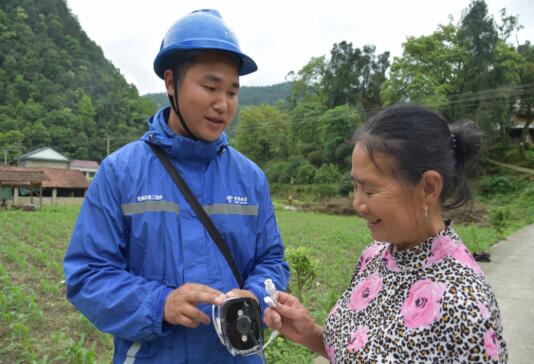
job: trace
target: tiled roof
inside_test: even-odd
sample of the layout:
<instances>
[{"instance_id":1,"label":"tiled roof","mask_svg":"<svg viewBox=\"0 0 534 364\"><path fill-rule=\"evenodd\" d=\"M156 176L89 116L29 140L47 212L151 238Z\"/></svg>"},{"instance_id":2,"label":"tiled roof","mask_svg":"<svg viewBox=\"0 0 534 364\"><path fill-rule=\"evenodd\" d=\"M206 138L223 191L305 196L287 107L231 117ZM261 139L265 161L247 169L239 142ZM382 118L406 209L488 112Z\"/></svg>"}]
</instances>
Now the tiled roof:
<instances>
[{"instance_id":1,"label":"tiled roof","mask_svg":"<svg viewBox=\"0 0 534 364\"><path fill-rule=\"evenodd\" d=\"M77 188L84 189L88 188L89 183L82 173L77 170L64 169L46 168L30 168L6 166L0 166L0 181L4 181L3 176L12 176L14 172L22 179L15 181L11 181L13 185L26 185L33 181L31 176L41 176L42 187L47 188ZM8 179L5 179L6 183L7 184Z\"/></svg>"},{"instance_id":2,"label":"tiled roof","mask_svg":"<svg viewBox=\"0 0 534 364\"><path fill-rule=\"evenodd\" d=\"M71 160L70 168L73 169L92 169L96 170L99 168L99 164L95 161L87 160L73 160L75 159Z\"/></svg>"},{"instance_id":3,"label":"tiled roof","mask_svg":"<svg viewBox=\"0 0 534 364\"><path fill-rule=\"evenodd\" d=\"M40 168L51 181L43 181L43 187L49 187L72 188L88 188L89 182L85 177L82 172L76 170L66 169L44 168Z\"/></svg>"},{"instance_id":4,"label":"tiled roof","mask_svg":"<svg viewBox=\"0 0 534 364\"><path fill-rule=\"evenodd\" d=\"M0 185L13 185L17 186L35 184L39 185L44 181L48 181L49 179L42 171L29 170L25 168L18 167L4 166L0 166Z\"/></svg>"}]
</instances>

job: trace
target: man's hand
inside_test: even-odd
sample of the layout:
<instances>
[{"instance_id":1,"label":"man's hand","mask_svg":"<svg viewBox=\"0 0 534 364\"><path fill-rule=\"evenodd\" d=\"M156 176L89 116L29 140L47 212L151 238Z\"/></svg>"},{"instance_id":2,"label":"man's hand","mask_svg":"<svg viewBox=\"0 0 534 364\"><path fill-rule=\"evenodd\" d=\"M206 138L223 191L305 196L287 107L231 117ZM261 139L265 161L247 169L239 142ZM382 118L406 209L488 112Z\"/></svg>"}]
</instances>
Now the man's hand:
<instances>
[{"instance_id":1,"label":"man's hand","mask_svg":"<svg viewBox=\"0 0 534 364\"><path fill-rule=\"evenodd\" d=\"M164 320L171 324L177 324L192 328L196 327L201 323L206 325L210 322L209 317L200 310L197 306L199 304L217 304L216 298L223 294L219 291L204 285L191 283L187 283L172 291L165 300L164 311Z\"/></svg>"}]
</instances>

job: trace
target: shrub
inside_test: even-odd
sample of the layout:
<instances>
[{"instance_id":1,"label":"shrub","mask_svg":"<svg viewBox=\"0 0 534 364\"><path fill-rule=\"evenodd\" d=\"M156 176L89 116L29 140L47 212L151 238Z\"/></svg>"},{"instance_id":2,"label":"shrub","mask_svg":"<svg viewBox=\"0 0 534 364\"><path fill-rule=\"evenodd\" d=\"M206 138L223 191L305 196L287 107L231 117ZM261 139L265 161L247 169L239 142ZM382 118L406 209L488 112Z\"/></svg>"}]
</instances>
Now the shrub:
<instances>
[{"instance_id":1,"label":"shrub","mask_svg":"<svg viewBox=\"0 0 534 364\"><path fill-rule=\"evenodd\" d=\"M485 176L480 181L479 188L481 195L488 196L498 194L508 194L514 192L516 189L508 177L504 176Z\"/></svg>"},{"instance_id":2,"label":"shrub","mask_svg":"<svg viewBox=\"0 0 534 364\"><path fill-rule=\"evenodd\" d=\"M316 277L317 268L317 264L311 257L311 249L306 247L290 248L292 247L286 249L285 256L286 254L286 259L289 264L292 274L290 285L290 291L294 293L299 299L301 302L303 299L303 292L311 288L312 287Z\"/></svg>"},{"instance_id":3,"label":"shrub","mask_svg":"<svg viewBox=\"0 0 534 364\"><path fill-rule=\"evenodd\" d=\"M312 172L314 172L313 168L308 161L301 156L294 156L286 160L281 160L273 161L266 166L265 171L271 183L287 184L288 183L296 183L297 181L299 171L301 171L301 177L304 179L309 179Z\"/></svg>"},{"instance_id":4,"label":"shrub","mask_svg":"<svg viewBox=\"0 0 534 364\"><path fill-rule=\"evenodd\" d=\"M296 177L296 182L300 184L306 184L313 183L315 176L315 168L310 164L306 162L306 163L299 166L297 170Z\"/></svg>"},{"instance_id":5,"label":"shrub","mask_svg":"<svg viewBox=\"0 0 534 364\"><path fill-rule=\"evenodd\" d=\"M528 168L534 169L534 149L529 149L531 150L525 150L524 153L524 159L519 161L518 161L517 165L520 166Z\"/></svg>"},{"instance_id":6,"label":"shrub","mask_svg":"<svg viewBox=\"0 0 534 364\"><path fill-rule=\"evenodd\" d=\"M323 199L335 196L337 195L338 188L338 184L317 184L313 185L310 185L310 191L312 194L320 199Z\"/></svg>"},{"instance_id":7,"label":"shrub","mask_svg":"<svg viewBox=\"0 0 534 364\"><path fill-rule=\"evenodd\" d=\"M517 148L512 148L505 151L504 154L504 161L508 163L515 163L524 159L524 152L521 148L515 147Z\"/></svg>"},{"instance_id":8,"label":"shrub","mask_svg":"<svg viewBox=\"0 0 534 364\"><path fill-rule=\"evenodd\" d=\"M323 155L320 151L314 150L316 151L311 151L311 152L307 154L307 159L312 165L317 166L317 167L322 165L324 161Z\"/></svg>"},{"instance_id":9,"label":"shrub","mask_svg":"<svg viewBox=\"0 0 534 364\"><path fill-rule=\"evenodd\" d=\"M511 212L509 207L498 207L491 210L489 214L489 219L490 223L495 229L499 233L503 233L504 229L509 226L512 216Z\"/></svg>"},{"instance_id":10,"label":"shrub","mask_svg":"<svg viewBox=\"0 0 534 364\"><path fill-rule=\"evenodd\" d=\"M342 196L347 196L353 191L354 187L352 183L350 172L348 172L343 175L338 185L337 193Z\"/></svg>"},{"instance_id":11,"label":"shrub","mask_svg":"<svg viewBox=\"0 0 534 364\"><path fill-rule=\"evenodd\" d=\"M322 166L316 171L315 176L315 182L324 184L328 183L332 183L336 184L340 183L341 179L342 179L342 175L339 170L335 165L331 164L327 164Z\"/></svg>"},{"instance_id":12,"label":"shrub","mask_svg":"<svg viewBox=\"0 0 534 364\"><path fill-rule=\"evenodd\" d=\"M294 169L293 171L294 166L288 161L277 161L270 164L265 168L265 172L268 178L271 183L290 183L292 178L294 177Z\"/></svg>"}]
</instances>

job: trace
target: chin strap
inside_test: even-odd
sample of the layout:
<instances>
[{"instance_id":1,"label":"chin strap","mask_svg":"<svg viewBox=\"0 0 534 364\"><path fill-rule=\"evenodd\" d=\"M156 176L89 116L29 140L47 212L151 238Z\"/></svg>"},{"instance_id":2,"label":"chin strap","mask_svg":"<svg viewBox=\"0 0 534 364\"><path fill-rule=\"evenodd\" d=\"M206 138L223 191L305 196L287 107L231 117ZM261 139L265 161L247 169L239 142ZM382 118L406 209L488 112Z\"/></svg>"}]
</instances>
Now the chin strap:
<instances>
[{"instance_id":1,"label":"chin strap","mask_svg":"<svg viewBox=\"0 0 534 364\"><path fill-rule=\"evenodd\" d=\"M179 109L178 98L177 82L177 78L174 71L173 72L173 82L174 98L170 95L168 94L169 101L172 109L177 116L182 126L190 138L196 141L200 139L194 135L188 127Z\"/></svg>"}]
</instances>

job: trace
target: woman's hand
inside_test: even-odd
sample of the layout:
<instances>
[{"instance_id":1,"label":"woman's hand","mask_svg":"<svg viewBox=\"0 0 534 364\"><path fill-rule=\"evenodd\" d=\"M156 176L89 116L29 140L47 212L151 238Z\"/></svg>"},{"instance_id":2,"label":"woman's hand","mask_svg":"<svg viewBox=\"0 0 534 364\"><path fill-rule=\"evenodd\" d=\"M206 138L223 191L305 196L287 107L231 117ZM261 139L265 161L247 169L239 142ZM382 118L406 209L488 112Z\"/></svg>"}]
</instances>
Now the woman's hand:
<instances>
[{"instance_id":1,"label":"woman's hand","mask_svg":"<svg viewBox=\"0 0 534 364\"><path fill-rule=\"evenodd\" d=\"M277 292L277 299L278 305L274 308L268 308L265 310L264 321L267 326L272 329L278 331L287 338L295 342L306 346L313 351L326 356L322 338L323 331L321 327L315 323L309 312L299 301L296 297L284 292Z\"/></svg>"}]
</instances>

